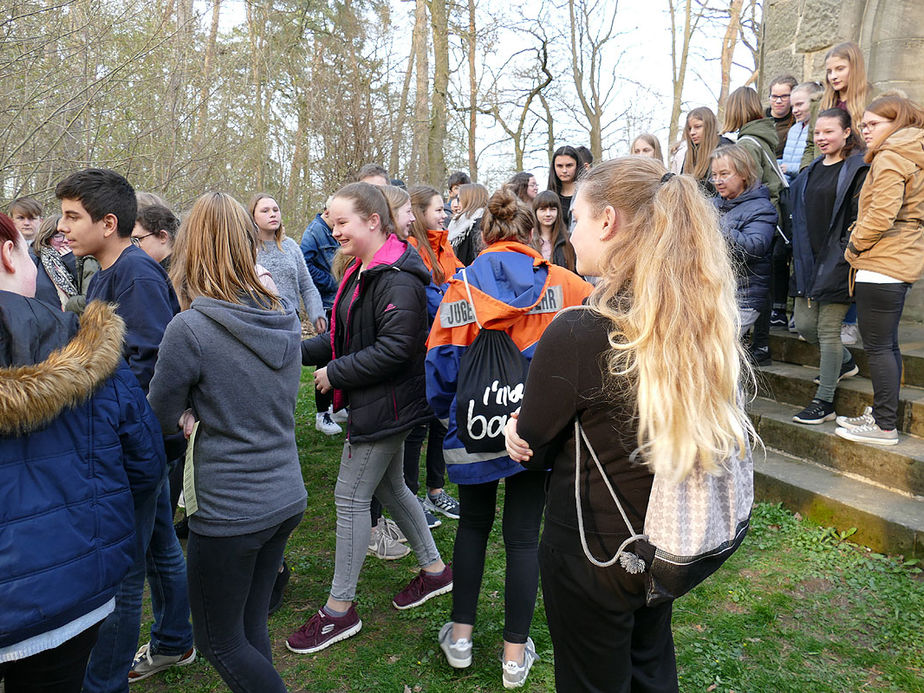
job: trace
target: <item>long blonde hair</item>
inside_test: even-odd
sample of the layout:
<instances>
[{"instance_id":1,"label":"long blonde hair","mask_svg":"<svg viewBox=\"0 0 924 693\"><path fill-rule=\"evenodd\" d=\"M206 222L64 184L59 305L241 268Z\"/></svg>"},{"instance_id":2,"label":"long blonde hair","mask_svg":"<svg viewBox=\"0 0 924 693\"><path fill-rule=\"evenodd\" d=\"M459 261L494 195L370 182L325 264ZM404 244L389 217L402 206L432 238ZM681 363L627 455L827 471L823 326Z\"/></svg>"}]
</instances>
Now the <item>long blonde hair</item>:
<instances>
[{"instance_id":1,"label":"long blonde hair","mask_svg":"<svg viewBox=\"0 0 924 693\"><path fill-rule=\"evenodd\" d=\"M861 120L872 92L872 86L868 81L864 58L858 44L848 41L834 46L825 56L825 64L832 57L839 58L847 61L849 65L848 82L844 94L835 91L825 75L824 92L819 105L819 111L837 107L839 101L845 101L854 128Z\"/></svg>"},{"instance_id":2,"label":"long blonde hair","mask_svg":"<svg viewBox=\"0 0 924 693\"><path fill-rule=\"evenodd\" d=\"M590 299L591 307L610 320L608 370L616 381L627 377L634 395L638 422L638 454L655 472L680 480L698 466L706 472L716 472L723 461L739 453L756 433L743 407L742 384L754 380L738 337L739 322L735 291L736 284L729 252L720 232L716 210L702 195L694 178L683 174L661 182L667 169L653 158L625 157L598 164L579 184L579 194L597 216L609 205L616 210L622 223L601 260L602 277Z\"/></svg>"},{"instance_id":3,"label":"long blonde hair","mask_svg":"<svg viewBox=\"0 0 924 693\"><path fill-rule=\"evenodd\" d=\"M228 194L213 192L199 196L185 219L177 236L171 263L170 277L182 308L187 309L195 297L203 296L240 305L246 296L267 309L282 310L280 298L264 288L256 272L257 242L257 229L252 218L239 202Z\"/></svg>"},{"instance_id":4,"label":"long blonde hair","mask_svg":"<svg viewBox=\"0 0 924 693\"><path fill-rule=\"evenodd\" d=\"M687 146L686 154L683 165L683 173L694 175L699 181L708 178L711 172L710 167L711 161L710 156L713 150L718 146L719 140L717 119L712 110L707 107L696 107L687 114L684 129L683 138ZM689 133L689 122L694 119L701 121L704 125L701 142L697 146L692 140Z\"/></svg>"}]
</instances>

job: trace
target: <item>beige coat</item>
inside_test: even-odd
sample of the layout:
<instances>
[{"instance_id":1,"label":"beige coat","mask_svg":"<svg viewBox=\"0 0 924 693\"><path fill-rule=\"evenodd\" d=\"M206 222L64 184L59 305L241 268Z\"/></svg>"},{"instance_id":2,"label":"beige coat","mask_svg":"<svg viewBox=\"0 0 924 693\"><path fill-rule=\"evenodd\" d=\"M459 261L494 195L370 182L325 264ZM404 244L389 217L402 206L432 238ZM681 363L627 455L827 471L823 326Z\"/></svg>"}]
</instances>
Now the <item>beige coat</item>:
<instances>
[{"instance_id":1,"label":"beige coat","mask_svg":"<svg viewBox=\"0 0 924 693\"><path fill-rule=\"evenodd\" d=\"M873 158L867 178L860 194L858 215L845 252L845 257L854 270L868 270L881 273L909 283L916 281L924 272L924 128L903 128L890 136Z\"/></svg>"}]
</instances>

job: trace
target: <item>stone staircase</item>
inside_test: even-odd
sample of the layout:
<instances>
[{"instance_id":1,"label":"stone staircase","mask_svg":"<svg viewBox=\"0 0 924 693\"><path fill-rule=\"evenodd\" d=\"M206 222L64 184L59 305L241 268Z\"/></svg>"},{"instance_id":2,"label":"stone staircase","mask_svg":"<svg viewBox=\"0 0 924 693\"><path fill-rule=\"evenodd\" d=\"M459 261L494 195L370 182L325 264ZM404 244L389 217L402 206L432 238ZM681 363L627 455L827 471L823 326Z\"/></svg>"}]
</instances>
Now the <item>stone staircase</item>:
<instances>
[{"instance_id":1,"label":"stone staircase","mask_svg":"<svg viewBox=\"0 0 924 693\"><path fill-rule=\"evenodd\" d=\"M773 365L758 370L758 396L750 406L750 414L766 448L766 458L759 449L755 453L755 482L757 498L780 503L822 524L844 531L856 527L857 531L850 539L884 553L924 558L924 326L903 324L900 331L904 368L899 414L900 444L893 446L876 446L845 440L836 435L834 421L817 426L794 423L791 417L809 403L815 393L818 359L818 350L784 329L771 330ZM841 381L835 398L836 413L855 416L872 403L872 385L868 378L867 359L862 347L850 348L860 368L860 375Z\"/></svg>"}]
</instances>

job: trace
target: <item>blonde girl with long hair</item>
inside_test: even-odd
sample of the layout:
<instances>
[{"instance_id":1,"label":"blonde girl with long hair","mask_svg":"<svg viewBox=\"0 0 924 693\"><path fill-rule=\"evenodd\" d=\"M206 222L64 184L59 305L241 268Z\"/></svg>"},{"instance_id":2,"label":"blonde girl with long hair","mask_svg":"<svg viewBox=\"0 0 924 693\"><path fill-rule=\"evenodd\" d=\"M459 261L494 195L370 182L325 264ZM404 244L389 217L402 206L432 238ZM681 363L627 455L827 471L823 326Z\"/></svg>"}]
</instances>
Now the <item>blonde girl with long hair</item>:
<instances>
[{"instance_id":1,"label":"blonde girl with long hair","mask_svg":"<svg viewBox=\"0 0 924 693\"><path fill-rule=\"evenodd\" d=\"M685 153L681 169L682 173L695 177L704 193L712 197L717 194L714 187L709 180L711 176L711 154L718 146L732 143L728 139L719 135L719 127L717 119L712 110L706 107L698 107L691 110L687 115L684 128L683 139L685 146Z\"/></svg>"},{"instance_id":2,"label":"blonde girl with long hair","mask_svg":"<svg viewBox=\"0 0 924 693\"><path fill-rule=\"evenodd\" d=\"M165 434L184 431L192 455L185 468L186 507L189 520L188 561L189 596L197 648L214 665L231 691L286 691L285 685L274 668L266 617L287 537L298 524L307 502L296 446L294 413L301 370L299 351L301 331L295 306L264 287L256 269L258 233L248 212L228 194L208 192L196 201L177 235L170 275L182 309L166 327L148 397Z\"/></svg>"},{"instance_id":3,"label":"blonde girl with long hair","mask_svg":"<svg viewBox=\"0 0 924 693\"><path fill-rule=\"evenodd\" d=\"M819 112L832 108L840 108L848 113L851 119L851 127L856 127L861 120L865 109L875 95L875 89L868 79L864 58L860 47L850 40L836 45L828 51L825 57L825 69L824 92L811 116L807 143L801 163L801 168L807 167L820 153L814 143L814 135L815 121Z\"/></svg>"},{"instance_id":4,"label":"blonde girl with long hair","mask_svg":"<svg viewBox=\"0 0 924 693\"><path fill-rule=\"evenodd\" d=\"M637 681L647 681L647 691L676 691L678 686L671 629L671 602L646 607L644 575L629 573L619 565L597 569L584 557L576 521L574 420L578 417L634 527L643 525L654 472L679 480L696 470L710 473L747 444L754 431L742 406L741 385L750 375L739 340L734 271L714 210L692 176L669 174L661 163L633 156L601 163L580 182L575 203L577 222L572 238L579 273L601 277L585 309L565 311L547 328L536 348L518 417L512 417L506 428L508 453L529 469L551 469L539 557L547 619L555 651L557 690L626 691ZM586 482L581 491L586 543L593 556L614 555L628 533L599 473L591 473L586 453L581 463Z\"/></svg>"},{"instance_id":5,"label":"blonde girl with long hair","mask_svg":"<svg viewBox=\"0 0 924 693\"><path fill-rule=\"evenodd\" d=\"M664 161L660 143L657 137L648 133L644 133L637 136L630 145L630 155L650 157L662 162Z\"/></svg>"}]
</instances>

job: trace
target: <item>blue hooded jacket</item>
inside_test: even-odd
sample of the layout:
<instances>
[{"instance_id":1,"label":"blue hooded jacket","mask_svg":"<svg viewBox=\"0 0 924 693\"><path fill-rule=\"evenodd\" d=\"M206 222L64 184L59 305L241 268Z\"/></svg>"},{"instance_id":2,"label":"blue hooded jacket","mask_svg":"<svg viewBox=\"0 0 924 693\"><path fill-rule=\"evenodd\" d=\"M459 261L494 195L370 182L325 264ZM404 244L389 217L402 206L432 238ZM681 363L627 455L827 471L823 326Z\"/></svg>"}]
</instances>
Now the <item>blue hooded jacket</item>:
<instances>
[{"instance_id":1,"label":"blue hooded jacket","mask_svg":"<svg viewBox=\"0 0 924 693\"><path fill-rule=\"evenodd\" d=\"M0 648L55 630L101 607L112 598L140 549L134 533L133 495L152 491L164 476L165 458L160 428L133 373L122 358L123 323L110 306L99 301L88 306L78 329L77 316L38 300L0 290L0 544Z\"/></svg>"},{"instance_id":2,"label":"blue hooded jacket","mask_svg":"<svg viewBox=\"0 0 924 693\"><path fill-rule=\"evenodd\" d=\"M770 250L777 223L777 211L771 202L768 189L761 183L746 190L734 199L713 198L713 202L720 214L720 226L736 262L738 308L763 309L769 294L770 275L771 271Z\"/></svg>"},{"instance_id":3,"label":"blue hooded jacket","mask_svg":"<svg viewBox=\"0 0 924 693\"><path fill-rule=\"evenodd\" d=\"M327 224L319 212L309 225L303 235L300 243L300 247L310 275L321 296L323 306L327 311L332 307L339 284L332 274L332 264L335 253L341 246L333 237L331 228Z\"/></svg>"}]
</instances>

